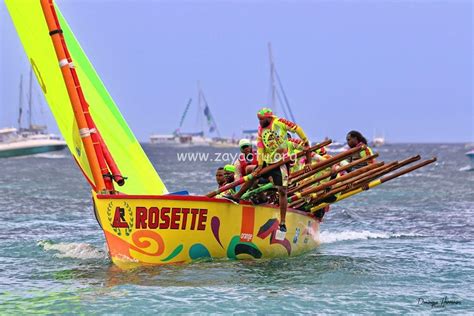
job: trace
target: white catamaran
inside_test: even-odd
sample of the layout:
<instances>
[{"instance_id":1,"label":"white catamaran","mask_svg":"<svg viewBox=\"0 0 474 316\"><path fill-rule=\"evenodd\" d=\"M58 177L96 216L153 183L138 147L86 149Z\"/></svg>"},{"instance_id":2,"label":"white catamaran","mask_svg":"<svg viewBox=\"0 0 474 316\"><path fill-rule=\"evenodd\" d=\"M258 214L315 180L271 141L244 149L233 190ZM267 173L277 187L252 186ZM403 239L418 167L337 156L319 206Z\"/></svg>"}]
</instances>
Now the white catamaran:
<instances>
[{"instance_id":1,"label":"white catamaran","mask_svg":"<svg viewBox=\"0 0 474 316\"><path fill-rule=\"evenodd\" d=\"M0 158L4 158L29 155L61 150L66 147L66 142L56 135L47 133L47 127L44 125L37 125L32 123L32 88L33 76L31 67L30 72L29 84L28 103L28 128L22 128L23 96L23 81L21 76L20 82L19 107L18 128L9 127L0 129Z\"/></svg>"}]
</instances>

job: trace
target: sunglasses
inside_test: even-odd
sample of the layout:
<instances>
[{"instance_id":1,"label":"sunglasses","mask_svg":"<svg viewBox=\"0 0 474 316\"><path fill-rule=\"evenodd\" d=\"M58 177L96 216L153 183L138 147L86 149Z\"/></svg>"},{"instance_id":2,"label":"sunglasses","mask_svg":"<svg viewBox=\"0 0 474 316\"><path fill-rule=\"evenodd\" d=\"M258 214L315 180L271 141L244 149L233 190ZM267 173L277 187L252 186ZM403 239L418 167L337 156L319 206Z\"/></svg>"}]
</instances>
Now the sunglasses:
<instances>
[{"instance_id":1,"label":"sunglasses","mask_svg":"<svg viewBox=\"0 0 474 316\"><path fill-rule=\"evenodd\" d=\"M245 145L241 146L241 149L245 149L250 147L250 145Z\"/></svg>"}]
</instances>

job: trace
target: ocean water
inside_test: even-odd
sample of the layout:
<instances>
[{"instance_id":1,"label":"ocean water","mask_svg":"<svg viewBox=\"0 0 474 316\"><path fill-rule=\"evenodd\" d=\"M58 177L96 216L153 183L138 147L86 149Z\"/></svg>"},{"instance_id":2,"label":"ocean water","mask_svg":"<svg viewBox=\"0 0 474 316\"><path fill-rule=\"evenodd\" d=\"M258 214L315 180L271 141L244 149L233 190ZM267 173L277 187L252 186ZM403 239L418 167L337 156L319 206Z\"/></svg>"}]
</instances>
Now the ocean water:
<instances>
[{"instance_id":1,"label":"ocean water","mask_svg":"<svg viewBox=\"0 0 474 316\"><path fill-rule=\"evenodd\" d=\"M249 261L222 260L185 265L141 268L122 272L108 258L103 235L93 216L89 188L69 154L65 151L35 156L0 160L0 221L0 314L112 314L117 315L171 313L233 313L388 314L409 313L474 314L474 171L470 171L463 144L396 144L379 148L381 160L387 161L404 158L419 153L426 158L437 156L439 160L434 164L334 205L321 226L321 246L311 253L288 259ZM214 188L214 169L224 163L222 154L236 151L205 148L165 148L145 144L144 148L171 192L186 189L195 194L203 194ZM177 162L177 154L191 151L208 153L212 162Z\"/></svg>"}]
</instances>

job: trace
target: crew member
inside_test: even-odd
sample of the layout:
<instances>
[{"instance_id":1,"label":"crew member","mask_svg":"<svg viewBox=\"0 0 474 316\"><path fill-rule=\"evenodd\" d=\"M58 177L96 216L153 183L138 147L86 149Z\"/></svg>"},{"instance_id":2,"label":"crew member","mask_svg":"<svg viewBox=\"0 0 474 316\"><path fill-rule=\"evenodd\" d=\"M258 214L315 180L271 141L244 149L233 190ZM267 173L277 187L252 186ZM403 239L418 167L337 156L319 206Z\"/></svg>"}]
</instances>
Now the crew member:
<instances>
[{"instance_id":1,"label":"crew member","mask_svg":"<svg viewBox=\"0 0 474 316\"><path fill-rule=\"evenodd\" d=\"M257 153L258 165L253 174L257 174L265 167L276 163L288 157L288 143L287 132L296 133L303 142L304 149L309 149L309 142L302 128L294 123L282 118L275 117L270 108L264 108L257 112L259 123L257 142ZM274 185L278 188L280 212L280 231L286 232L286 225L287 197L288 175L289 170L288 165L284 164L262 175L262 177L268 178L271 177ZM241 195L252 185L252 181L249 181L244 184L239 192L232 197L235 199L240 199ZM307 163L309 164L311 159L309 150L307 153Z\"/></svg>"},{"instance_id":2,"label":"crew member","mask_svg":"<svg viewBox=\"0 0 474 316\"><path fill-rule=\"evenodd\" d=\"M351 149L360 145L365 145L365 149L363 149L359 152L355 153L348 158L349 163L355 160L368 156L372 155L373 153L372 149L367 145L367 141L365 137L358 131L353 130L347 133L346 140L348 145ZM368 161L362 162L356 165L349 170L349 172L363 167L376 162L373 158Z\"/></svg>"},{"instance_id":3,"label":"crew member","mask_svg":"<svg viewBox=\"0 0 474 316\"><path fill-rule=\"evenodd\" d=\"M235 169L235 173L234 175L236 180L238 180L244 176L251 173L256 168L258 164L257 157L257 153L254 149L249 139L241 139L239 142L240 154L238 159L234 162Z\"/></svg>"}]
</instances>

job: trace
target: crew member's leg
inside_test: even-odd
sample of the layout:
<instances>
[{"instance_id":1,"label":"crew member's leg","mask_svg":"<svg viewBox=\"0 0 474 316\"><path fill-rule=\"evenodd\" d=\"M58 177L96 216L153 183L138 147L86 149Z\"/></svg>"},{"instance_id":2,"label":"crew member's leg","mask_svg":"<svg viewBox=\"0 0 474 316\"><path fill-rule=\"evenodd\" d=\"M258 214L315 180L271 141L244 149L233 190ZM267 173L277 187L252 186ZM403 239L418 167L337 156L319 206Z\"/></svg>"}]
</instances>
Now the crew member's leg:
<instances>
[{"instance_id":1,"label":"crew member's leg","mask_svg":"<svg viewBox=\"0 0 474 316\"><path fill-rule=\"evenodd\" d=\"M286 232L286 214L288 201L287 200L288 175L288 165L283 165L278 168L274 169L271 175L272 176L274 185L278 188L279 197L280 215L280 231Z\"/></svg>"},{"instance_id":2,"label":"crew member's leg","mask_svg":"<svg viewBox=\"0 0 474 316\"><path fill-rule=\"evenodd\" d=\"M286 232L286 221L287 201L287 187L280 186L278 189L279 196L280 212L280 230Z\"/></svg>"}]
</instances>

